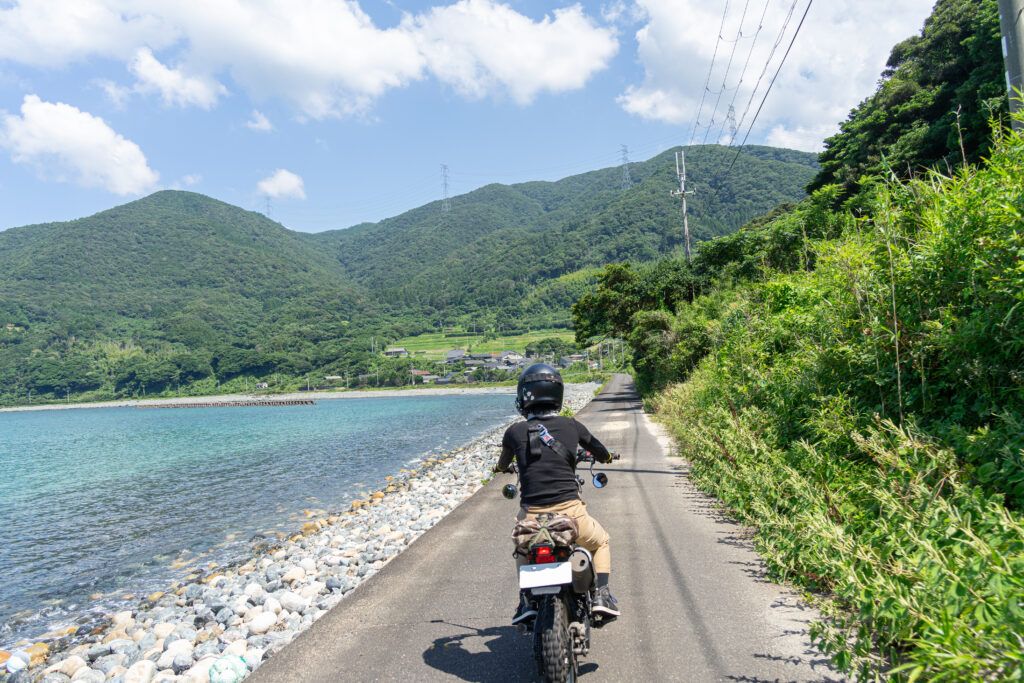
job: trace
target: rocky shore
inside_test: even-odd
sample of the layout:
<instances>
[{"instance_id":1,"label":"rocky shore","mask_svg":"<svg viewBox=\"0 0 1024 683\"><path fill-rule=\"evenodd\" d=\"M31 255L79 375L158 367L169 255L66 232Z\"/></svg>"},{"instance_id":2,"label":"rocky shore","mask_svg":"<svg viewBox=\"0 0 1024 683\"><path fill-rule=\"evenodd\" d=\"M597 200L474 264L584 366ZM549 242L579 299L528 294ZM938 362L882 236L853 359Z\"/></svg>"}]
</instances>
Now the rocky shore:
<instances>
[{"instance_id":1,"label":"rocky shore","mask_svg":"<svg viewBox=\"0 0 1024 683\"><path fill-rule=\"evenodd\" d=\"M286 540L257 536L252 539L251 558L234 564L196 569L180 582L139 602L137 607L94 621L57 629L35 643L23 643L15 652L0 652L0 683L63 683L67 681L129 683L172 681L195 683L238 681L283 647L474 492L488 479L506 423L462 447L425 459L387 479L384 488L351 503L350 507L318 516L309 511L310 520ZM588 403L598 384L568 385L565 404L576 412Z\"/></svg>"}]
</instances>

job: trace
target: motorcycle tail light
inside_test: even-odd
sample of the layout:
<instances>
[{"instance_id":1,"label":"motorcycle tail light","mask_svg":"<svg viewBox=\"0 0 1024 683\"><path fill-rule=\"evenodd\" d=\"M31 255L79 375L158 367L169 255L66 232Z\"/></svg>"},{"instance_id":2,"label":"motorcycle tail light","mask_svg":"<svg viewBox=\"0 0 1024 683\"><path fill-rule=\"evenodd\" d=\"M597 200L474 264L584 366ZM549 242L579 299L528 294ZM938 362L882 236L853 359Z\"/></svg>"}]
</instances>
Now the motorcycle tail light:
<instances>
[{"instance_id":1,"label":"motorcycle tail light","mask_svg":"<svg viewBox=\"0 0 1024 683\"><path fill-rule=\"evenodd\" d=\"M540 546L536 548L535 555L535 564L550 563L555 563L556 558L551 547L547 546Z\"/></svg>"}]
</instances>

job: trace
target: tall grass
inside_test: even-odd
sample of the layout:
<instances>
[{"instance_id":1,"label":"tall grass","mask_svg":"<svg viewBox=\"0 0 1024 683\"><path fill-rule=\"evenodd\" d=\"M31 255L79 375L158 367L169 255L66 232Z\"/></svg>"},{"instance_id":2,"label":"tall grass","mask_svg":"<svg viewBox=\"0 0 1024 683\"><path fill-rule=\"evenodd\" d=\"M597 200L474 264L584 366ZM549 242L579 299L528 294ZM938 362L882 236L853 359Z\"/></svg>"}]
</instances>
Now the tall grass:
<instances>
[{"instance_id":1,"label":"tall grass","mask_svg":"<svg viewBox=\"0 0 1024 683\"><path fill-rule=\"evenodd\" d=\"M867 220L840 216L843 235L811 244L794 272L776 274L759 283L713 293L649 328L672 340L665 351L680 359L680 372L695 368L685 383L672 386L653 401L693 465L695 479L758 529L758 542L775 574L833 595L814 634L839 665L866 678L949 680L1021 680L1024 676L1024 427L1024 140L1010 133L998 137L990 160L981 167L880 186Z\"/></svg>"}]
</instances>

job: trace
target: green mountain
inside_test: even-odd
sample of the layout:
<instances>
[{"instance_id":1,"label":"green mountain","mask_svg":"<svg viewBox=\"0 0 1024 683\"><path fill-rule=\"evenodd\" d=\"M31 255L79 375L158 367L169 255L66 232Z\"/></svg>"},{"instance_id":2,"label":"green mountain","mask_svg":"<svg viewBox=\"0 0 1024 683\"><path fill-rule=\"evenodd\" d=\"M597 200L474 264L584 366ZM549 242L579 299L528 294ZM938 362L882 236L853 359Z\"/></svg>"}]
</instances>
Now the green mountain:
<instances>
[{"instance_id":1,"label":"green mountain","mask_svg":"<svg viewBox=\"0 0 1024 683\"><path fill-rule=\"evenodd\" d=\"M488 186L454 199L450 212L442 213L439 201L378 223L311 235L311 239L337 258L343 272L391 305L453 320L470 315L490 320L545 317L548 323L566 319L572 299L557 295L552 302L530 294L538 287L567 274L612 262L654 260L681 248L684 240L679 200L670 194L678 188L674 157L677 147L644 162L631 164L632 189L622 190L619 168L602 169L557 181ZM815 155L765 147L744 147L730 173L726 172L737 151L722 146L687 148L688 182L698 193L689 200L691 242L695 243L729 233L781 203L804 197L804 187L818 170Z\"/></svg>"},{"instance_id":2,"label":"green mountain","mask_svg":"<svg viewBox=\"0 0 1024 683\"><path fill-rule=\"evenodd\" d=\"M357 286L347 282L337 267L297 234L259 215L194 193L165 191L80 220L8 229L0 236L0 383L32 386L39 392L96 388L107 382L139 388L145 379L117 381L117 363L140 354L170 358L189 380L219 372L222 379L236 371L284 366L280 358L266 359L268 352L290 353L345 332L350 323L377 314ZM151 378L150 387L183 378L168 366ZM82 361L69 370L66 364L75 357Z\"/></svg>"},{"instance_id":3,"label":"green mountain","mask_svg":"<svg viewBox=\"0 0 1024 683\"><path fill-rule=\"evenodd\" d=\"M557 181L488 186L455 199L448 214L436 202L380 223L314 235L294 232L262 216L194 193L165 191L80 220L8 229L0 233L0 402L22 402L30 394L56 396L71 392L106 397L179 390L209 392L249 377L357 374L380 364L369 337L391 339L436 328L437 323L473 322L476 327L567 325L570 305L593 283L593 269L611 261L650 261L679 249L683 239L672 150L631 167L635 185L624 191L618 168L603 169ZM725 173L734 152L722 147L687 149L690 180L699 193L690 201L693 242L730 232L779 203L799 199L816 169L813 155L761 147L744 148L731 173Z\"/></svg>"}]
</instances>

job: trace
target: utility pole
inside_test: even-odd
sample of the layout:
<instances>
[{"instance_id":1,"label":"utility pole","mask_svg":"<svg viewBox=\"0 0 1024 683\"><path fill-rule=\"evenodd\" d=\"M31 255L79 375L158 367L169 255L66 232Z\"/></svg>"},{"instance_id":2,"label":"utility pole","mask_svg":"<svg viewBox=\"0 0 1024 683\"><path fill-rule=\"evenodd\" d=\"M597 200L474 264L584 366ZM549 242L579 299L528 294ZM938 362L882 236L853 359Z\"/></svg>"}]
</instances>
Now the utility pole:
<instances>
[{"instance_id":1,"label":"utility pole","mask_svg":"<svg viewBox=\"0 0 1024 683\"><path fill-rule=\"evenodd\" d=\"M688 229L687 202L686 198L688 194L695 194L696 190L686 191L686 180L685 151L680 151L675 154L677 176L680 183L680 191L672 191L672 196L680 196L682 200L682 213L683 217L685 244L684 246L686 259L688 266L691 262L690 234Z\"/></svg>"},{"instance_id":2,"label":"utility pole","mask_svg":"<svg viewBox=\"0 0 1024 683\"><path fill-rule=\"evenodd\" d=\"M448 192L449 171L447 165L443 164L441 165L442 177L442 213L448 213L451 208L450 200Z\"/></svg>"},{"instance_id":3,"label":"utility pole","mask_svg":"<svg viewBox=\"0 0 1024 683\"><path fill-rule=\"evenodd\" d=\"M1021 92L1024 87L1024 0L998 0L1002 38L1002 44L1011 113L1017 113L1022 109ZM1013 129L1020 130L1024 127L1024 122L1013 120L1012 125Z\"/></svg>"}]
</instances>

